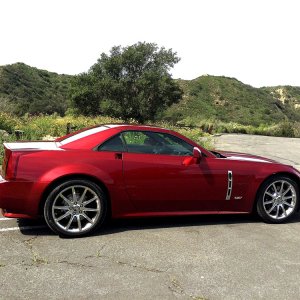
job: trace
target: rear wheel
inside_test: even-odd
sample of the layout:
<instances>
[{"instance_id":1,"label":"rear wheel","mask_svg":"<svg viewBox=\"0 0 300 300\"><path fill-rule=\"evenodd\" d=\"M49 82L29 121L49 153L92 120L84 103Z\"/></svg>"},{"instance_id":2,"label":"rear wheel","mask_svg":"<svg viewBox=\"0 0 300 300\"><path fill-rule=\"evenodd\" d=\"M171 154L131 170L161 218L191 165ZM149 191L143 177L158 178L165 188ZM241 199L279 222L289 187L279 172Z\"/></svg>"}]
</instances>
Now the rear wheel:
<instances>
[{"instance_id":1,"label":"rear wheel","mask_svg":"<svg viewBox=\"0 0 300 300\"><path fill-rule=\"evenodd\" d=\"M297 210L299 203L299 188L296 182L288 177L284 176L276 176L269 179L265 182L263 184L259 191L257 205L257 211L260 216L264 221L272 223L282 223L287 221L294 215Z\"/></svg>"},{"instance_id":2,"label":"rear wheel","mask_svg":"<svg viewBox=\"0 0 300 300\"><path fill-rule=\"evenodd\" d=\"M92 182L87 180L77 180L69 180L58 185L51 191L46 200L44 208L44 216L48 225L52 230L60 235L67 236L82 236L92 232L102 224L106 214L107 202L106 195L99 186Z\"/></svg>"}]
</instances>

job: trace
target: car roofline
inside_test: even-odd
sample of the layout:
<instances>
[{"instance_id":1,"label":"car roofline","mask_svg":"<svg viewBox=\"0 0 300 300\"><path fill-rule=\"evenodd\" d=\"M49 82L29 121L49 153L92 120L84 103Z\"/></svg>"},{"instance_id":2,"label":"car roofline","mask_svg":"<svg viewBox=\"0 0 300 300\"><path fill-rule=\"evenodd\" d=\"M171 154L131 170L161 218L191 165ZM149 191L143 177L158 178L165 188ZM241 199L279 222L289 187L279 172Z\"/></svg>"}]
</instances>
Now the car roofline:
<instances>
[{"instance_id":1,"label":"car roofline","mask_svg":"<svg viewBox=\"0 0 300 300\"><path fill-rule=\"evenodd\" d=\"M131 127L148 128L154 128L166 130L171 130L164 127L159 126L151 124L147 124L131 123L110 123L108 124L101 124L98 126L105 126L109 128L114 128L126 126Z\"/></svg>"},{"instance_id":2,"label":"car roofline","mask_svg":"<svg viewBox=\"0 0 300 300\"><path fill-rule=\"evenodd\" d=\"M68 138L85 131L88 130L100 127L105 127L108 129L115 129L119 131L122 131L122 127L124 130L124 127L130 127L126 129L128 130L131 127L139 130L156 129L168 131L170 132L172 130L165 128L152 125L145 125L130 123L107 123L103 124L98 124L84 128L74 131L66 135L60 137L55 140L55 142L61 143L61 142L67 138Z\"/></svg>"}]
</instances>

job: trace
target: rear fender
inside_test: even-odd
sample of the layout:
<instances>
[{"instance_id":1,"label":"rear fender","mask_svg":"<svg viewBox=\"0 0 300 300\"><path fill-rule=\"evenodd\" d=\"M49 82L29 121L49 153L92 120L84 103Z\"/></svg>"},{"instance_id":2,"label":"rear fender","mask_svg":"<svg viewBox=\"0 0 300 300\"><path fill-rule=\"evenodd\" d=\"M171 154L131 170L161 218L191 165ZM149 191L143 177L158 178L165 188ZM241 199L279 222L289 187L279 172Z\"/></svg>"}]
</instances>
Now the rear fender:
<instances>
[{"instance_id":1,"label":"rear fender","mask_svg":"<svg viewBox=\"0 0 300 300\"><path fill-rule=\"evenodd\" d=\"M131 211L134 209L126 191L123 179L122 169L120 169L119 173L111 172L114 177L113 177L108 173L99 168L94 167L93 165L87 164L78 163L76 164L70 164L56 167L43 174L39 179L40 185L44 188L40 191L39 202L44 201L43 197L44 193L47 189L53 182L65 177L70 179L72 176L81 177L94 178L94 181L103 184L107 190L109 200L111 205L112 211L112 217L114 218L120 215L124 214L124 211Z\"/></svg>"},{"instance_id":2,"label":"rear fender","mask_svg":"<svg viewBox=\"0 0 300 300\"><path fill-rule=\"evenodd\" d=\"M53 181L60 177L67 176L74 174L85 174L88 176L96 177L97 178L101 181L107 186L109 186L116 183L112 177L106 172L102 170L91 165L83 164L66 164L68 165L59 166L52 169L48 171L41 176L38 181L41 182L46 182L48 183ZM88 172L84 171L82 170L88 170Z\"/></svg>"},{"instance_id":3,"label":"rear fender","mask_svg":"<svg viewBox=\"0 0 300 300\"><path fill-rule=\"evenodd\" d=\"M82 164L69 164L57 167L56 167L48 171L34 181L27 181L15 182L13 181L9 183L10 187L9 190L16 190L12 195L18 199L22 199L22 201L8 201L8 204L3 208L7 208L16 213L23 212L34 217L38 215L39 213L40 202L46 200L43 197L44 193L51 184L53 182L62 177L70 176L79 174L85 176L94 177L100 181L105 185L107 189L110 194L114 194L110 187L118 187L118 183L116 183L110 175L90 165ZM88 170L88 172L84 173L83 170ZM16 203L12 206L11 203ZM13 188L15 184L16 188ZM24 190L26 192L24 195ZM23 196L20 195L23 193Z\"/></svg>"}]
</instances>

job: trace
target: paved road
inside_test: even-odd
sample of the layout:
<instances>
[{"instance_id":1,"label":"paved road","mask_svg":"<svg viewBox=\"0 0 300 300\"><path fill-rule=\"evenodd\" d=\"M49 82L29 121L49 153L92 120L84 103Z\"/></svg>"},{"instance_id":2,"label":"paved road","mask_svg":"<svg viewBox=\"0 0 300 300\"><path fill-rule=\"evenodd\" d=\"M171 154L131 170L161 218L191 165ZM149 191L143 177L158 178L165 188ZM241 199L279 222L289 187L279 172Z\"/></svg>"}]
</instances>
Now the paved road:
<instances>
[{"instance_id":1,"label":"paved road","mask_svg":"<svg viewBox=\"0 0 300 300\"><path fill-rule=\"evenodd\" d=\"M277 225L264 224L252 216L201 216L199 217L116 221L106 226L103 231L89 237L78 239L62 239L51 233L42 222L17 221L0 218L0 299L87 299L266 299L300 299L300 215L289 224ZM300 140L232 135L226 135L216 138L216 148L261 154L300 166L299 150Z\"/></svg>"},{"instance_id":2,"label":"paved road","mask_svg":"<svg viewBox=\"0 0 300 300\"><path fill-rule=\"evenodd\" d=\"M239 134L226 134L214 138L214 145L216 149L225 150L237 151L259 155L265 156L285 164L292 165L300 170L300 139L296 138L273 137L265 136L259 136Z\"/></svg>"}]
</instances>

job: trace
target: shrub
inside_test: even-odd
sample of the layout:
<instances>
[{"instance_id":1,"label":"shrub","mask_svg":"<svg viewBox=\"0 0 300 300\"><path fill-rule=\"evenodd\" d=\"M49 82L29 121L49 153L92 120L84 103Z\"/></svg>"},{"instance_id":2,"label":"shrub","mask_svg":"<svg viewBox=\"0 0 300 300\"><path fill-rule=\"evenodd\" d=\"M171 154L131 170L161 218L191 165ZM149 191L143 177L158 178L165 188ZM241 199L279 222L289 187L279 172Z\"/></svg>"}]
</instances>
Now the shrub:
<instances>
[{"instance_id":1,"label":"shrub","mask_svg":"<svg viewBox=\"0 0 300 300\"><path fill-rule=\"evenodd\" d=\"M11 116L11 115L6 113L0 112L0 129L3 130L7 131L9 133L13 133L15 129L15 127L17 127L20 121L15 117Z\"/></svg>"}]
</instances>

